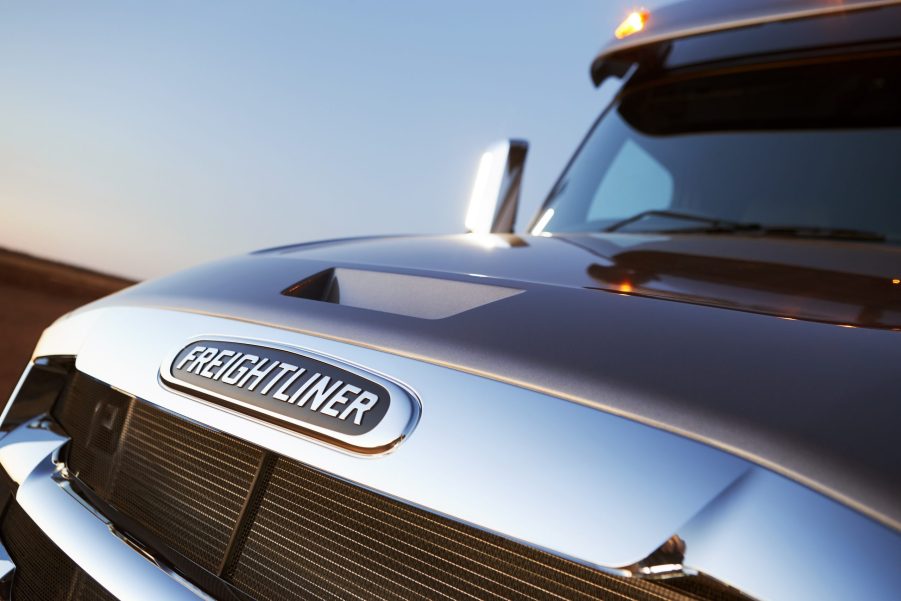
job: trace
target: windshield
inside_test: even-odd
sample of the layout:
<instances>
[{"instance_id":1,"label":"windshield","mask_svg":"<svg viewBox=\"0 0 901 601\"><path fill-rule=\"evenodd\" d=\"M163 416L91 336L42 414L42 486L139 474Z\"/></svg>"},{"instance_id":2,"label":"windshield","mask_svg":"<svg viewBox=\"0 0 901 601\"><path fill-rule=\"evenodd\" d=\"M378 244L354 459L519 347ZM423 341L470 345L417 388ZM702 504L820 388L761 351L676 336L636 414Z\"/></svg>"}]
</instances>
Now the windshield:
<instances>
[{"instance_id":1,"label":"windshield","mask_svg":"<svg viewBox=\"0 0 901 601\"><path fill-rule=\"evenodd\" d=\"M741 235L823 235L867 242L897 242L901 237L901 61L896 54L859 60L736 70L653 84L630 84L612 108L601 118L549 197L532 233L551 232L699 232Z\"/></svg>"}]
</instances>

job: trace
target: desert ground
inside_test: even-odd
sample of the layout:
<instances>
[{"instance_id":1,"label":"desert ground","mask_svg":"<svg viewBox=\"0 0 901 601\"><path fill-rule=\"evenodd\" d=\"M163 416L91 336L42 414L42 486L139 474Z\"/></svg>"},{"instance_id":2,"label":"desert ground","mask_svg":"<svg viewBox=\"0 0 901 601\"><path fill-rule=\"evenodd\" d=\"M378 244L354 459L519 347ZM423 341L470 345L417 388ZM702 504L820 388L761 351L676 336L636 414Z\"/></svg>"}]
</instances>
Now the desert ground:
<instances>
[{"instance_id":1,"label":"desert ground","mask_svg":"<svg viewBox=\"0 0 901 601\"><path fill-rule=\"evenodd\" d=\"M86 303L114 292L134 283L128 280L0 249L0 408L5 404L27 362L42 331L58 317Z\"/></svg>"}]
</instances>

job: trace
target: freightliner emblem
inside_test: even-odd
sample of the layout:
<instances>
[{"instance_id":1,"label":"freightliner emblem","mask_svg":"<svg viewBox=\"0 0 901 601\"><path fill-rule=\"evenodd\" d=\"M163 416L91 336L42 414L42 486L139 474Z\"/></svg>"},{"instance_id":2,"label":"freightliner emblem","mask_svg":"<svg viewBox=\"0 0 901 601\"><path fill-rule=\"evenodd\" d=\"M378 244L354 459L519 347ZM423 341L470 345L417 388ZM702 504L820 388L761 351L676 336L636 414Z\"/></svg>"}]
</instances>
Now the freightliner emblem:
<instances>
[{"instance_id":1,"label":"freightliner emblem","mask_svg":"<svg viewBox=\"0 0 901 601\"><path fill-rule=\"evenodd\" d=\"M206 401L275 425L359 452L373 453L387 451L408 435L419 415L419 403L412 394L398 384L354 366L310 352L243 342L210 339L193 342L184 347L161 367L161 378L166 385Z\"/></svg>"}]
</instances>

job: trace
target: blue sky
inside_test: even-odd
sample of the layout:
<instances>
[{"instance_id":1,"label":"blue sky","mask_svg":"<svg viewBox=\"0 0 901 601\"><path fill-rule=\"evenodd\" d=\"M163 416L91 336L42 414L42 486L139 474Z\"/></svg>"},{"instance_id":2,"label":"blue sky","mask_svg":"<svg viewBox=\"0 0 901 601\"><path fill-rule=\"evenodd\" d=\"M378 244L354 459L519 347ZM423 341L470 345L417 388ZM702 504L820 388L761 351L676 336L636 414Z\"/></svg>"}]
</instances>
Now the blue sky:
<instances>
[{"instance_id":1,"label":"blue sky","mask_svg":"<svg viewBox=\"0 0 901 601\"><path fill-rule=\"evenodd\" d=\"M484 147L504 137L522 137L531 141L520 226L532 215L605 101L605 94L591 85L587 71L594 54L634 3L623 0L544 2L462 0L454 3L333 1L282 2L150 1L4 4L0 17L0 246L127 276L149 278L204 261L264 247L323 238L382 233L448 233L460 231L478 159Z\"/></svg>"}]
</instances>

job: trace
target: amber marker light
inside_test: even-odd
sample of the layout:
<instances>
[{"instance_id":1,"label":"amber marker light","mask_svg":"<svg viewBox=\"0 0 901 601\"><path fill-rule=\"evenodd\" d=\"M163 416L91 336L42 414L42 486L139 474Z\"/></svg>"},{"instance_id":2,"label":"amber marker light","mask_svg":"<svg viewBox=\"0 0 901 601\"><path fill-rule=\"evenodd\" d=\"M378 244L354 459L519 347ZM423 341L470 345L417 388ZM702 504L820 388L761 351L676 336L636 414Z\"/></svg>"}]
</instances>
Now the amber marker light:
<instances>
[{"instance_id":1,"label":"amber marker light","mask_svg":"<svg viewBox=\"0 0 901 601\"><path fill-rule=\"evenodd\" d=\"M890 282L894 285L901 285L901 279L897 278L895 278Z\"/></svg>"},{"instance_id":2,"label":"amber marker light","mask_svg":"<svg viewBox=\"0 0 901 601\"><path fill-rule=\"evenodd\" d=\"M639 9L631 12L619 26L615 30L614 34L617 39L623 39L644 30L650 15L649 11L645 9Z\"/></svg>"},{"instance_id":3,"label":"amber marker light","mask_svg":"<svg viewBox=\"0 0 901 601\"><path fill-rule=\"evenodd\" d=\"M628 282L622 282L618 287L619 291L623 293L629 293L633 291L633 286Z\"/></svg>"}]
</instances>

